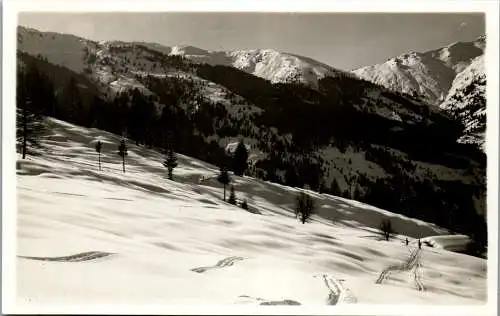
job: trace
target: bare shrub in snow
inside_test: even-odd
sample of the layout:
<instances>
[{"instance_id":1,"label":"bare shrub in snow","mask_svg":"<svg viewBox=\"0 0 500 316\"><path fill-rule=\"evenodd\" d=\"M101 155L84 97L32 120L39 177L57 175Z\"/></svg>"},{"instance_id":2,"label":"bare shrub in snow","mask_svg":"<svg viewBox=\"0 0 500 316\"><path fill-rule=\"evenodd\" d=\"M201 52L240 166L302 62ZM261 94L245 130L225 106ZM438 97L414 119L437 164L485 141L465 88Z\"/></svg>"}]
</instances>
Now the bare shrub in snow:
<instances>
[{"instance_id":1,"label":"bare shrub in snow","mask_svg":"<svg viewBox=\"0 0 500 316\"><path fill-rule=\"evenodd\" d=\"M241 207L246 210L248 210L248 205L246 200L245 200L241 203Z\"/></svg>"},{"instance_id":2,"label":"bare shrub in snow","mask_svg":"<svg viewBox=\"0 0 500 316\"><path fill-rule=\"evenodd\" d=\"M386 241L390 241L389 240L395 233L394 229L392 227L392 223L390 219L386 219L388 220L382 220L381 224L380 225L380 230Z\"/></svg>"},{"instance_id":3,"label":"bare shrub in snow","mask_svg":"<svg viewBox=\"0 0 500 316\"><path fill-rule=\"evenodd\" d=\"M311 196L303 192L301 192L297 198L296 203L295 213L297 218L304 224L310 218L314 211L315 205L314 201Z\"/></svg>"}]
</instances>

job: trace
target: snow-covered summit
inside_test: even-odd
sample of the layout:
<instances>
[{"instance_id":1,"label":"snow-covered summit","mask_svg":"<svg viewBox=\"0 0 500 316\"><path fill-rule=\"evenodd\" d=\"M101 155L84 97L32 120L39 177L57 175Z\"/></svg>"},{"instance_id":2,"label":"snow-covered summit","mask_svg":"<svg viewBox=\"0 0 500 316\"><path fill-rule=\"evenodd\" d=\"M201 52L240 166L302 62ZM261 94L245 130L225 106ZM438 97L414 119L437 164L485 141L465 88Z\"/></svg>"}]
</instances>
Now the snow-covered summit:
<instances>
[{"instance_id":1,"label":"snow-covered summit","mask_svg":"<svg viewBox=\"0 0 500 316\"><path fill-rule=\"evenodd\" d=\"M432 57L437 58L445 63L449 67L455 70L457 74L461 72L466 66L470 64L473 59L483 54L485 47L485 37L481 37L472 42L456 42L449 45L440 49L434 51L428 52Z\"/></svg>"},{"instance_id":2,"label":"snow-covered summit","mask_svg":"<svg viewBox=\"0 0 500 316\"><path fill-rule=\"evenodd\" d=\"M471 42L456 42L441 48L421 53L417 52L406 53L390 59L384 63L368 66L353 70L354 74L361 78L381 85L391 90L397 91L409 94L421 96L424 100L432 104L439 104L444 101L451 87L456 75L466 68L471 63L474 58L483 55L485 47L485 36L482 36Z\"/></svg>"},{"instance_id":3,"label":"snow-covered summit","mask_svg":"<svg viewBox=\"0 0 500 316\"><path fill-rule=\"evenodd\" d=\"M209 54L209 52L203 49L198 48L193 46L185 45L180 45L178 46L172 46L170 54L173 55L183 55L187 57L192 55L197 56L203 56Z\"/></svg>"},{"instance_id":4,"label":"snow-covered summit","mask_svg":"<svg viewBox=\"0 0 500 316\"><path fill-rule=\"evenodd\" d=\"M319 79L329 76L334 76L344 72L312 59L292 54L280 52L272 49L256 49L254 50L241 50L229 52L227 55L231 58L231 62L233 66L252 74L263 78L269 80L274 83L295 81L316 86Z\"/></svg>"}]
</instances>

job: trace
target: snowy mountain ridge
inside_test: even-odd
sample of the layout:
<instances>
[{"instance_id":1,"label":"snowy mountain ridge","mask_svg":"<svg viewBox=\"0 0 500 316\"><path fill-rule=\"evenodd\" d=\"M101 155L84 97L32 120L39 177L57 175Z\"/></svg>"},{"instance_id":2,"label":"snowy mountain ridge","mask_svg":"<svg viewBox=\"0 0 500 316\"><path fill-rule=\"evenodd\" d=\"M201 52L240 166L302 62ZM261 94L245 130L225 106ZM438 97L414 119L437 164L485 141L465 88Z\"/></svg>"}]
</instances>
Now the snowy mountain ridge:
<instances>
[{"instance_id":1,"label":"snowy mountain ridge","mask_svg":"<svg viewBox=\"0 0 500 316\"><path fill-rule=\"evenodd\" d=\"M466 126L462 136L458 141L464 143L475 144L484 150L486 117L486 74L484 66L484 51L486 43L486 36L481 36L474 41L470 42L455 42L442 48L422 53L410 52L390 59L384 63L360 68L353 71L359 77L384 86L389 89L420 97L427 102L440 107L461 121Z\"/></svg>"},{"instance_id":2,"label":"snowy mountain ridge","mask_svg":"<svg viewBox=\"0 0 500 316\"><path fill-rule=\"evenodd\" d=\"M82 62L84 60L83 55L86 46L91 46L91 49L101 49L107 47L122 47L140 45L164 54L182 56L196 63L206 63L212 65L218 65L231 66L275 83L284 82L299 82L310 85L316 86L318 80L326 76L334 76L338 74L349 75L349 73L334 68L328 65L306 57L281 52L271 49L261 49L226 51L210 51L187 45L182 45L169 47L156 43L111 41L103 41L98 43L71 35L48 32L42 32L19 26L18 33L20 38L18 49L33 55L41 54L48 58L50 62L62 65L81 73L85 66ZM63 49L54 50L55 46Z\"/></svg>"},{"instance_id":3,"label":"snowy mountain ridge","mask_svg":"<svg viewBox=\"0 0 500 316\"><path fill-rule=\"evenodd\" d=\"M273 49L257 49L225 51L211 51L191 46L186 45L167 47L159 44L149 45L149 47L170 55L177 55L182 56L196 63L206 63L210 65L216 65L231 66L267 80L273 83L288 82L300 82L308 85L317 86L318 79L324 78L326 76L334 76L339 73L347 75L348 73L334 68L328 65L306 57L277 51Z\"/></svg>"},{"instance_id":4,"label":"snowy mountain ridge","mask_svg":"<svg viewBox=\"0 0 500 316\"><path fill-rule=\"evenodd\" d=\"M383 86L391 90L419 96L431 104L437 105L444 101L449 91L456 76L470 64L474 58L484 54L486 37L482 36L471 42L456 42L435 50L424 52L413 52L405 53L390 59L383 63L359 68L351 71L359 77Z\"/></svg>"}]
</instances>

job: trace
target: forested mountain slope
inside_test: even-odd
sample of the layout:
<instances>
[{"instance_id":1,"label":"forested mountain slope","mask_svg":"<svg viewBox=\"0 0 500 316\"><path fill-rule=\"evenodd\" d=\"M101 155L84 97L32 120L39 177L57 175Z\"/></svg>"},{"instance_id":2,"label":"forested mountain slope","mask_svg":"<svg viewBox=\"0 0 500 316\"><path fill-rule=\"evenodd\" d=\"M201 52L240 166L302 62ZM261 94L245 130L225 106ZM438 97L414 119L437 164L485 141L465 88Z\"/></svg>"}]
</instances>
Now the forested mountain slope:
<instances>
[{"instance_id":1,"label":"forested mountain slope","mask_svg":"<svg viewBox=\"0 0 500 316\"><path fill-rule=\"evenodd\" d=\"M18 61L20 73L39 72L48 84L32 83L54 97L44 103L45 114L59 119L89 127L94 127L125 136L142 146L164 147L167 135L174 135L176 151L220 166L231 164L225 148L241 139L251 147L251 165L248 174L267 180L297 187L307 186L315 190L352 198L399 213L428 221L463 232L472 231L478 213L485 213L485 156L472 145L457 143L465 126L444 111L403 93L395 92L341 71L318 79L314 86L302 84L300 80L286 83L270 81L232 66L195 62L181 54L168 54L143 43L104 42L97 43L67 35L37 32L20 29ZM65 61L62 65L51 53L64 46Z\"/></svg>"}]
</instances>

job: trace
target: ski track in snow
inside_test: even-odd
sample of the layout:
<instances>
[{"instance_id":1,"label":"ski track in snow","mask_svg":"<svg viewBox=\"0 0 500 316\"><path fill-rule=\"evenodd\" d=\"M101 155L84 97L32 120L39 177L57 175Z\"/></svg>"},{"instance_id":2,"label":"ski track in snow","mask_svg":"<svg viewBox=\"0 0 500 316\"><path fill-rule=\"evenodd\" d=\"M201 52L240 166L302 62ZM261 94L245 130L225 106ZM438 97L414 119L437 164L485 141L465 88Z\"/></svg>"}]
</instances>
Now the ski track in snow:
<instances>
[{"instance_id":1,"label":"ski track in snow","mask_svg":"<svg viewBox=\"0 0 500 316\"><path fill-rule=\"evenodd\" d=\"M284 299L286 300L276 301L265 301L260 303L260 305L276 306L277 305L301 305L301 303L293 300Z\"/></svg>"},{"instance_id":2,"label":"ski track in snow","mask_svg":"<svg viewBox=\"0 0 500 316\"><path fill-rule=\"evenodd\" d=\"M191 269L191 271L199 273L203 273L207 271L208 270L221 268L231 266L236 262L245 259L241 257L232 256L234 257L229 257L221 260L217 262L215 266L209 267L200 267Z\"/></svg>"},{"instance_id":3,"label":"ski track in snow","mask_svg":"<svg viewBox=\"0 0 500 316\"><path fill-rule=\"evenodd\" d=\"M65 262L80 262L93 260L106 257L115 254L113 253L97 251L92 251L88 252L79 253L74 255L58 257L47 257L25 256L17 256L20 258L42 261Z\"/></svg>"},{"instance_id":4,"label":"ski track in snow","mask_svg":"<svg viewBox=\"0 0 500 316\"><path fill-rule=\"evenodd\" d=\"M342 281L344 281L328 275L326 273L321 275L315 275L314 278L321 277L323 281L329 292L328 297L326 301L327 305L350 304L357 303L357 299L348 288L342 285ZM246 295L240 295L239 297L248 299L252 302L256 301L261 303L258 305L303 305L298 301L289 299L275 300L268 300L258 297L254 297Z\"/></svg>"},{"instance_id":5,"label":"ski track in snow","mask_svg":"<svg viewBox=\"0 0 500 316\"><path fill-rule=\"evenodd\" d=\"M394 271L400 272L405 271L410 271L412 279L414 282L417 290L422 291L426 290L421 280L422 269L421 259L422 250L418 248L411 250L409 247L410 255L406 261L401 264L395 265L390 266L383 270L379 276L375 283L378 284L382 284L384 280L386 280L390 273Z\"/></svg>"},{"instance_id":6,"label":"ski track in snow","mask_svg":"<svg viewBox=\"0 0 500 316\"><path fill-rule=\"evenodd\" d=\"M425 288L421 280L421 277L422 273L420 257L415 267L414 272L414 280L416 287L418 291L425 291Z\"/></svg>"},{"instance_id":7,"label":"ski track in snow","mask_svg":"<svg viewBox=\"0 0 500 316\"><path fill-rule=\"evenodd\" d=\"M329 291L329 294L327 300L327 305L336 305L344 303L356 303L357 301L356 297L352 294L350 290L342 285L341 281L324 273L321 277L322 277L325 284Z\"/></svg>"},{"instance_id":8,"label":"ski track in snow","mask_svg":"<svg viewBox=\"0 0 500 316\"><path fill-rule=\"evenodd\" d=\"M254 297L246 295L240 295L239 298L246 298L250 300L246 302L252 302L256 301L261 303L258 305L267 306L288 305L303 305L299 302L294 300L287 299L279 300L268 300L258 297Z\"/></svg>"}]
</instances>

